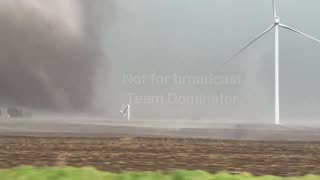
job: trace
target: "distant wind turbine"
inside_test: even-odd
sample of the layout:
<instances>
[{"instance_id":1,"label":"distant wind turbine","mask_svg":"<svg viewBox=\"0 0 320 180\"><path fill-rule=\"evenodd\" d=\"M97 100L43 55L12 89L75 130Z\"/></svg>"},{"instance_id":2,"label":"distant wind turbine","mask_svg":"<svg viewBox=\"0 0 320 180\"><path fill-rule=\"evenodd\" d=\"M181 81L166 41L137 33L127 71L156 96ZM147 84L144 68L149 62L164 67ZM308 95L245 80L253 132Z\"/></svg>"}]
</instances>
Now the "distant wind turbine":
<instances>
[{"instance_id":1,"label":"distant wind turbine","mask_svg":"<svg viewBox=\"0 0 320 180\"><path fill-rule=\"evenodd\" d=\"M228 62L236 57L244 51L250 46L255 43L255 42L266 34L274 28L275 30L275 110L275 124L278 125L280 124L280 112L279 91L279 27L286 29L304 36L317 42L320 43L320 40L309 35L284 24L280 23L280 19L279 16L277 16L275 0L273 0L273 5L274 23L262 33L250 42L234 55L226 62Z\"/></svg>"}]
</instances>

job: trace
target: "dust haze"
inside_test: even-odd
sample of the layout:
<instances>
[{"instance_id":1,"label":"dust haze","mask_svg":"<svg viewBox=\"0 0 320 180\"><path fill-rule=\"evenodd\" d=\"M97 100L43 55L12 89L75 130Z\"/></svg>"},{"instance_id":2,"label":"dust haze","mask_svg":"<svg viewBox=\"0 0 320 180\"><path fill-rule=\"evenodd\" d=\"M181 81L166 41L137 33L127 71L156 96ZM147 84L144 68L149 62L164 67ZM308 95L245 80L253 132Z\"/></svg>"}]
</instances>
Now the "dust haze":
<instances>
[{"instance_id":1,"label":"dust haze","mask_svg":"<svg viewBox=\"0 0 320 180\"><path fill-rule=\"evenodd\" d=\"M60 113L81 113L98 114L112 120L125 120L118 111L129 103L132 107L132 118L138 120L153 120L170 119L176 123L190 120L199 122L206 121L248 123L273 123L274 76L273 67L273 31L268 34L235 60L222 67L219 65L273 22L271 0L256 1L252 0L203 0L199 1L183 0L142 0L138 2L127 0L96 0L92 1L76 0L44 2L39 0L1 0L0 5L0 43L0 99L3 106L14 105L41 111L48 111ZM320 46L300 36L285 30L280 30L281 111L282 119L287 122L298 122L302 119L306 122L317 123L320 87L315 78L320 75L318 71ZM282 21L314 36L320 38L320 27L316 24L320 2L313 0L302 1L294 0L279 0L278 11Z\"/></svg>"},{"instance_id":2,"label":"dust haze","mask_svg":"<svg viewBox=\"0 0 320 180\"><path fill-rule=\"evenodd\" d=\"M113 24L109 27L104 46L108 55L112 60L112 86L108 88L113 94L108 98L108 102L116 104L107 111L115 117L120 107L131 101L133 111L131 115L137 119L141 118L166 119L188 119L199 122L205 120L219 122L225 122L230 121L240 123L272 123L274 114L274 31L269 33L233 61L222 67L220 65L252 39L273 23L272 2L268 0L259 1L249 0L236 1L232 0L209 0L193 1L189 0L161 1L152 1L144 0L137 4L128 0L114 1L114 13ZM281 29L280 34L280 89L281 119L287 123L300 122L305 124L318 122L319 91L320 87L315 78L319 75L318 69L320 53L318 44L297 34ZM303 1L295 0L279 0L277 4L278 12L282 22L316 37L320 39L320 27L315 23L318 15L319 2L314 0ZM176 83L174 76L190 76L195 79L204 79L211 74L215 77L224 77L239 81L220 83ZM190 102L190 97L196 98L202 96L215 98L221 95L227 97L236 97L236 101L229 103L222 101ZM175 94L176 101L168 98L169 94ZM135 82L131 78L137 78Z\"/></svg>"}]
</instances>

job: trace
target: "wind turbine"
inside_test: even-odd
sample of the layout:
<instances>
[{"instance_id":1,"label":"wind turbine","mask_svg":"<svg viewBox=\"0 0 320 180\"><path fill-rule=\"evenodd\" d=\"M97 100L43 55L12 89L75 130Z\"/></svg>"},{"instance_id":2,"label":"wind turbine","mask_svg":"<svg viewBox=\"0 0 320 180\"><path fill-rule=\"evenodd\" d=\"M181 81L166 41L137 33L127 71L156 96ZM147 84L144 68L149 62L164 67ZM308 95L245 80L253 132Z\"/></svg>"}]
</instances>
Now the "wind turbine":
<instances>
[{"instance_id":1,"label":"wind turbine","mask_svg":"<svg viewBox=\"0 0 320 180\"><path fill-rule=\"evenodd\" d=\"M299 34L304 36L319 43L320 43L320 40L309 35L301 31L295 29L289 26L280 23L280 19L277 15L275 0L272 1L273 7L274 23L257 37L251 41L233 56L227 61L227 62L233 59L244 51L250 46L255 43L255 42L266 34L273 29L275 30L275 105L274 109L275 113L275 124L278 125L280 124L280 109L279 88L279 39L279 28L283 28Z\"/></svg>"},{"instance_id":2,"label":"wind turbine","mask_svg":"<svg viewBox=\"0 0 320 180\"><path fill-rule=\"evenodd\" d=\"M126 104L128 105L122 110L120 110L120 112L123 116L124 118L127 114L127 118L129 122L131 119L131 108L130 104Z\"/></svg>"}]
</instances>

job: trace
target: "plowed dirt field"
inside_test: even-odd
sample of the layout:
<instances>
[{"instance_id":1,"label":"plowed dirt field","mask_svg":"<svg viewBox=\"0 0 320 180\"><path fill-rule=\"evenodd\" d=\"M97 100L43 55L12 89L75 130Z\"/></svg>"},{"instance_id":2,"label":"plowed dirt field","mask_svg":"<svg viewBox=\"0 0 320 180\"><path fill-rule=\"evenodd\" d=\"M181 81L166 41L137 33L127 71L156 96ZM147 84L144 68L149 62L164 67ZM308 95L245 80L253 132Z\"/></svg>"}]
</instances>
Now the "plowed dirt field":
<instances>
[{"instance_id":1,"label":"plowed dirt field","mask_svg":"<svg viewBox=\"0 0 320 180\"><path fill-rule=\"evenodd\" d=\"M236 141L193 139L157 138L135 138L131 137L113 138L65 138L61 137L57 138L51 137L44 138L38 137L0 137L0 168L8 168L22 165L45 166L92 166L101 170L105 170L114 172L127 171L147 171L179 169L199 169L214 172L220 171L243 172L250 172L257 175L266 174L289 176L302 175L311 173L316 174L320 174L320 143L316 142L274 142L252 141Z\"/></svg>"}]
</instances>

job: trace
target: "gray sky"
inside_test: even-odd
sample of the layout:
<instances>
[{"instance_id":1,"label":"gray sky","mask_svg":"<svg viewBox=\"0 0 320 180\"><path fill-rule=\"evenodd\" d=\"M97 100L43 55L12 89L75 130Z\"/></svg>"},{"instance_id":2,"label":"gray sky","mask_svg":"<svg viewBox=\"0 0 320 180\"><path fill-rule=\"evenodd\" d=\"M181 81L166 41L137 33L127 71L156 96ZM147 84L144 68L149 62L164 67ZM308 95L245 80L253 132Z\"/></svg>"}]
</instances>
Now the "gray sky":
<instances>
[{"instance_id":1,"label":"gray sky","mask_svg":"<svg viewBox=\"0 0 320 180\"><path fill-rule=\"evenodd\" d=\"M104 41L103 46L108 57L108 61L105 66L112 67L110 79L107 84L103 71L104 66L100 67L98 97L105 95L106 102L112 102L113 106L108 105L108 112L115 112L117 108L127 102L126 93L132 93L143 95L164 95L169 92L175 92L180 95L214 95L218 92L237 96L241 99L234 105L217 105L209 108L203 105L199 106L177 105L173 106L154 103L150 105L136 104L137 117L145 115L147 111L161 114L165 116L170 116L170 110L174 109L181 114L188 116L196 114L195 117L205 118L220 117L232 118L242 114L244 118L259 119L263 120L272 118L273 110L273 31L268 34L231 63L223 67L217 65L226 60L249 41L270 26L273 21L271 0L237 0L141 0L137 1L125 0L114 0L109 2L112 6L111 20L106 28L101 31ZM320 95L318 94L320 87L317 82L319 60L320 54L320 45L286 30L280 30L281 65L281 107L283 118L291 118L295 117L313 120L316 116ZM241 84L236 86L209 86L201 87L193 85L181 86L174 84L169 84L158 86L152 86L149 81L143 85L133 85L123 81L123 74L141 74L149 76L154 73L165 75L171 75L175 73L194 76L206 75L207 73L222 74L229 76L236 74L241 75ZM320 2L313 0L278 0L277 9L282 22L316 37L320 38L320 26L316 23L319 15Z\"/></svg>"},{"instance_id":2,"label":"gray sky","mask_svg":"<svg viewBox=\"0 0 320 180\"><path fill-rule=\"evenodd\" d=\"M46 2L38 0L4 0L0 2L1 23L0 34L2 34L0 90L1 105L5 102L36 108L44 108L67 112L74 111L89 111L91 102L95 104L95 110L104 112L107 116L120 119L119 109L129 102L132 106L133 118L157 118L235 120L245 122L272 122L274 93L273 89L274 59L273 51L274 33L270 32L232 62L224 66L219 66L252 39L273 23L271 0L136 0L77 0ZM292 121L301 119L315 121L319 115L317 108L320 104L319 86L317 82L320 51L320 45L299 35L282 29L280 33L281 107L282 119ZM316 37L320 38L320 26L316 24L320 2L313 0L279 0L277 4L279 14L282 22Z\"/></svg>"}]
</instances>

